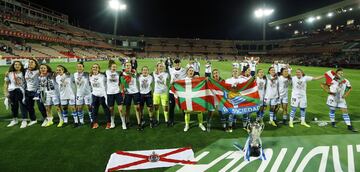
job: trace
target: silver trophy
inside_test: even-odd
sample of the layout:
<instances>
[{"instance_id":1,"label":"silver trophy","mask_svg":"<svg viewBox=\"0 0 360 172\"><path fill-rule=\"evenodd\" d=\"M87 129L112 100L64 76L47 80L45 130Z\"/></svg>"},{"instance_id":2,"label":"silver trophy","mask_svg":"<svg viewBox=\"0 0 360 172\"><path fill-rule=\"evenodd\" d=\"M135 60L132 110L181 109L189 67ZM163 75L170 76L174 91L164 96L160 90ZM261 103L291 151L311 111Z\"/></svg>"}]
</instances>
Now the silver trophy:
<instances>
[{"instance_id":1,"label":"silver trophy","mask_svg":"<svg viewBox=\"0 0 360 172\"><path fill-rule=\"evenodd\" d=\"M263 148L262 141L260 137L261 134L265 126L257 121L254 122L250 123L246 126L246 129L248 133L248 137L244 146L245 147L241 147L241 145L237 143L234 143L234 147L245 153L244 158L249 161L250 159L250 157L257 157L263 159L261 160L266 160L265 155L263 152Z\"/></svg>"}]
</instances>

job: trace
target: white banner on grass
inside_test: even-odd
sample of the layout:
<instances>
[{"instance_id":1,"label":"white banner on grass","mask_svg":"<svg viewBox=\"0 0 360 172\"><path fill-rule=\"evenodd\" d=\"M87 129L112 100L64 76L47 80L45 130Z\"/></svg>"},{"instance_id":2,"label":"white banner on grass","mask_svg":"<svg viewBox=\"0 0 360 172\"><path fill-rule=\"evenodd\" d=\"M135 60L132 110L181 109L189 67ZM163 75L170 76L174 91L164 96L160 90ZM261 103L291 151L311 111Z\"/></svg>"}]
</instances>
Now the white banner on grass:
<instances>
[{"instance_id":1,"label":"white banner on grass","mask_svg":"<svg viewBox=\"0 0 360 172\"><path fill-rule=\"evenodd\" d=\"M170 167L179 164L196 164L193 150L190 148L176 148L172 149L160 149L156 150L134 151L117 151L111 155L106 168L105 172L109 172L121 170L129 170L148 169L155 168Z\"/></svg>"}]
</instances>

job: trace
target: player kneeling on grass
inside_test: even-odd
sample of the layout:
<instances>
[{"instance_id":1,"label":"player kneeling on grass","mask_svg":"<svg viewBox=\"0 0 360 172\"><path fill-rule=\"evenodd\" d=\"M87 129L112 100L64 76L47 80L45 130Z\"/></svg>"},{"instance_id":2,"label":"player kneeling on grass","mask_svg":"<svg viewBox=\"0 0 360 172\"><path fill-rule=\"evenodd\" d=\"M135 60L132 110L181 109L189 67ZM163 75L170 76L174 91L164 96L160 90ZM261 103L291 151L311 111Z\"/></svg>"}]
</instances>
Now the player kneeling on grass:
<instances>
[{"instance_id":1,"label":"player kneeling on grass","mask_svg":"<svg viewBox=\"0 0 360 172\"><path fill-rule=\"evenodd\" d=\"M342 115L345 122L348 127L348 130L355 132L357 132L358 131L352 127L350 119L348 112L346 101L345 99L349 94L352 89L352 88L349 81L343 77L344 74L342 69L341 68L336 70L336 74L334 79L331 81L330 85L327 85L323 83L321 85L322 88L329 94L327 100L327 105L329 106L330 110L329 114L331 123L333 127L336 127L335 118L335 111L338 107L342 111L343 115Z\"/></svg>"},{"instance_id":2,"label":"player kneeling on grass","mask_svg":"<svg viewBox=\"0 0 360 172\"><path fill-rule=\"evenodd\" d=\"M10 67L8 72L5 75L5 79L4 92L5 96L9 99L11 107L13 118L10 123L6 126L8 127L12 127L18 124L18 118L17 120L19 109L19 105L20 107L20 112L21 110L23 120L21 124L20 128L25 128L27 125L26 119L27 117L26 109L24 104L25 89L25 81L23 64L19 61L15 61Z\"/></svg>"},{"instance_id":3,"label":"player kneeling on grass","mask_svg":"<svg viewBox=\"0 0 360 172\"><path fill-rule=\"evenodd\" d=\"M114 106L116 101L118 108L118 110L122 123L122 129L127 129L126 124L125 117L122 112L122 108L123 98L120 92L120 76L119 72L116 71L117 67L116 63L112 60L110 60L108 66L109 70L106 70L107 86L107 104L109 108L109 110L111 114L111 123L110 128L115 128L115 121Z\"/></svg>"},{"instance_id":4,"label":"player kneeling on grass","mask_svg":"<svg viewBox=\"0 0 360 172\"><path fill-rule=\"evenodd\" d=\"M61 112L59 94L59 90L55 80L55 76L51 68L47 65L44 64L40 65L40 74L39 79L40 83L39 85L40 97L46 108L47 116L47 123L41 126L46 127L48 127L52 125L53 125L53 123L52 106L56 106L57 114L58 112L59 122L58 127L61 127L63 124L63 118Z\"/></svg>"},{"instance_id":5,"label":"player kneeling on grass","mask_svg":"<svg viewBox=\"0 0 360 172\"><path fill-rule=\"evenodd\" d=\"M307 100L306 92L307 82L324 78L324 76L313 77L309 76L305 76L304 72L300 69L296 69L296 76L293 76L291 80L292 82L291 106L292 108L290 114L289 127L293 128L293 122L297 108L300 108L301 121L301 125L305 126L306 127L311 127L305 121L306 114Z\"/></svg>"},{"instance_id":6,"label":"player kneeling on grass","mask_svg":"<svg viewBox=\"0 0 360 172\"><path fill-rule=\"evenodd\" d=\"M126 106L126 112L125 114L127 122L131 122L129 120L130 110L132 102L132 100L134 104L137 121L138 126L137 130L142 131L143 129L142 123L141 119L142 119L140 111L140 105L139 107L140 101L140 95L137 83L137 76L136 71L132 69L131 64L130 62L126 62L125 65L125 70L122 75L122 83L124 86L125 92L125 96L124 103Z\"/></svg>"},{"instance_id":7,"label":"player kneeling on grass","mask_svg":"<svg viewBox=\"0 0 360 172\"><path fill-rule=\"evenodd\" d=\"M260 108L258 112L257 113L257 120L263 123L264 110L266 107L266 103L264 101L265 92L266 86L266 76L264 75L264 71L262 69L258 69L257 71L257 75L256 80L258 88L260 104Z\"/></svg>"},{"instance_id":8,"label":"player kneeling on grass","mask_svg":"<svg viewBox=\"0 0 360 172\"><path fill-rule=\"evenodd\" d=\"M168 104L169 100L168 95L168 91L167 80L169 79L169 75L165 71L164 67L165 67L163 63L159 62L158 64L157 62L156 70L153 74L154 80L154 88L153 101L155 110L156 118L155 126L159 124L160 109L160 105L161 105L164 112L164 115L165 123L169 124L168 121Z\"/></svg>"},{"instance_id":9,"label":"player kneeling on grass","mask_svg":"<svg viewBox=\"0 0 360 172\"><path fill-rule=\"evenodd\" d=\"M185 111L185 123L184 132L187 132L189 130L190 120L190 114L191 112L189 111ZM206 131L206 129L203 124L203 113L201 112L194 112L197 113L199 125L199 127L202 131ZM185 79L190 79L190 80L194 78L194 69L193 67L189 67L187 70L187 75Z\"/></svg>"},{"instance_id":10,"label":"player kneeling on grass","mask_svg":"<svg viewBox=\"0 0 360 172\"><path fill-rule=\"evenodd\" d=\"M74 80L76 87L76 108L80 123L80 124L84 124L84 117L83 106L85 105L87 106L90 123L93 123L92 113L91 100L92 97L91 92L91 88L89 78L89 74L88 72L84 72L84 64L80 61L76 66L77 72L73 73Z\"/></svg>"},{"instance_id":11,"label":"player kneeling on grass","mask_svg":"<svg viewBox=\"0 0 360 172\"><path fill-rule=\"evenodd\" d=\"M148 110L150 121L150 128L153 128L154 123L153 114L153 100L152 93L151 89L152 89L151 85L153 81L153 77L150 75L149 74L149 70L147 66L143 66L145 67L142 67L142 73L139 77L140 95L141 99L140 100L140 112L142 115L143 118L144 116L144 107L146 103L146 105Z\"/></svg>"},{"instance_id":12,"label":"player kneeling on grass","mask_svg":"<svg viewBox=\"0 0 360 172\"><path fill-rule=\"evenodd\" d=\"M106 118L107 123L106 128L106 129L110 129L110 121L111 123L110 116L110 112L108 107L106 103L107 96L106 93L106 77L104 74L100 73L100 66L97 64L93 64L92 67L90 74L90 82L92 89L92 100L93 118L92 129L96 129L99 127L98 122L98 116L99 106L101 105L103 108Z\"/></svg>"},{"instance_id":13,"label":"player kneeling on grass","mask_svg":"<svg viewBox=\"0 0 360 172\"><path fill-rule=\"evenodd\" d=\"M73 89L73 80L70 75L70 74L67 69L63 66L62 65L58 65L56 70L57 74L56 79L56 83L59 85L60 101L62 108L63 121L66 125L68 122L68 116L67 118L68 113L67 109L69 108L72 112L72 114L74 121L74 127L78 127L79 125L78 115L75 109L75 95ZM62 127L63 123L59 123L58 127Z\"/></svg>"}]
</instances>

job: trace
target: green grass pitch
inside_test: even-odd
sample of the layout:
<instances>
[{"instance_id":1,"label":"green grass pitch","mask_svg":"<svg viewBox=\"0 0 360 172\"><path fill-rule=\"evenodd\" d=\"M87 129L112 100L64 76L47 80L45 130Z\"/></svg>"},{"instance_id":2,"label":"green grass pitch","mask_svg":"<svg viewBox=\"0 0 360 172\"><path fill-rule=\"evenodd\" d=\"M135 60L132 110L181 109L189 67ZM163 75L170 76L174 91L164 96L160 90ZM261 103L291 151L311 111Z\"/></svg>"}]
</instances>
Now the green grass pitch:
<instances>
[{"instance_id":1,"label":"green grass pitch","mask_svg":"<svg viewBox=\"0 0 360 172\"><path fill-rule=\"evenodd\" d=\"M191 146L198 155L205 150L224 151L223 148L235 151L230 144L235 140L243 140L247 135L245 131L239 128L232 133L226 133L221 130L218 115L213 120L213 128L210 133L204 132L194 125L187 133L183 132L183 118L181 114L176 114L176 125L172 128L168 128L162 123L158 128L147 128L142 132L137 131L135 126L123 132L120 126L120 117L116 117L117 128L110 130L104 130L104 122L99 129L94 130L90 129L89 125L74 129L70 126L63 128L56 128L56 124L49 128L42 128L38 125L22 129L18 126L10 128L6 127L11 117L11 112L6 110L1 101L0 106L0 143L1 147L0 156L0 171L82 171L93 172L104 171L110 154L118 150L143 150L173 148ZM344 145L356 144L355 142L360 135L348 132L341 116L341 112L337 111L336 119L339 123L337 130L328 126L320 127L311 122L311 128L306 128L296 124L294 129L281 125L276 128L266 125L265 130L262 135L270 140L275 141L279 138L281 143L286 143L286 136L303 136L305 147L318 144L314 141L306 141L324 135L332 135L332 141L336 143L336 138L341 140L345 134L352 134L346 137L354 136L354 139L345 139ZM328 120L328 108L325 103L328 95L319 88L322 81L313 81L308 84L308 97L307 122L316 117L321 120ZM350 117L354 121L360 120L360 79L360 70L345 69L345 76L352 83L353 91L347 99ZM222 78L230 78L232 62L214 62L211 67L220 69ZM307 75L314 76L322 75L331 68L292 66L294 74L295 68L302 68ZM139 68L146 65L152 70L155 66L157 60L138 60ZM5 73L9 67L0 67L0 84L3 85ZM71 73L75 71L76 63L63 63ZM261 64L256 68L261 68L266 71L271 64ZM107 62L99 61L103 72L107 67ZM86 62L85 67L88 72L93 62ZM277 147L273 154L279 154L278 147L269 143L269 147ZM219 163L219 167L214 169L221 169L228 160ZM201 61L202 67L201 74L204 75L204 61ZM131 121L135 122L135 114L131 112ZM354 122L355 128L360 128L360 123ZM168 169L155 169L147 171L164 171ZM53 70L60 63L52 63ZM198 163L207 163L205 158ZM41 115L37 113L37 117L41 121ZM191 116L192 120L196 120L196 116ZM5 96L1 90L0 97ZM99 116L104 116L101 110ZM330 145L335 143L323 142ZM277 115L280 120L282 115ZM183 60L183 66L187 63ZM274 155L273 160L278 157ZM266 121L269 116L265 116ZM266 171L271 171L269 167Z\"/></svg>"}]
</instances>

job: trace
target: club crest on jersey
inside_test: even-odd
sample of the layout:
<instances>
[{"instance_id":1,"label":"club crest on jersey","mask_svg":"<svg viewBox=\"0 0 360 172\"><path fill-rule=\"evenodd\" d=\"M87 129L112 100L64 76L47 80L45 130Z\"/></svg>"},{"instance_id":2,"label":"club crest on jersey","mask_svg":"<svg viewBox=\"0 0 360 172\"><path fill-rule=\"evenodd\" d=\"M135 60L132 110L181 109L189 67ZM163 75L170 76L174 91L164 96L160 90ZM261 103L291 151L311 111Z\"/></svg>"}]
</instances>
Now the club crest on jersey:
<instances>
[{"instance_id":1,"label":"club crest on jersey","mask_svg":"<svg viewBox=\"0 0 360 172\"><path fill-rule=\"evenodd\" d=\"M154 152L156 151L153 151L151 155L148 157L148 161L150 162L154 162L152 163L157 162L161 159L160 158L159 155Z\"/></svg>"}]
</instances>

